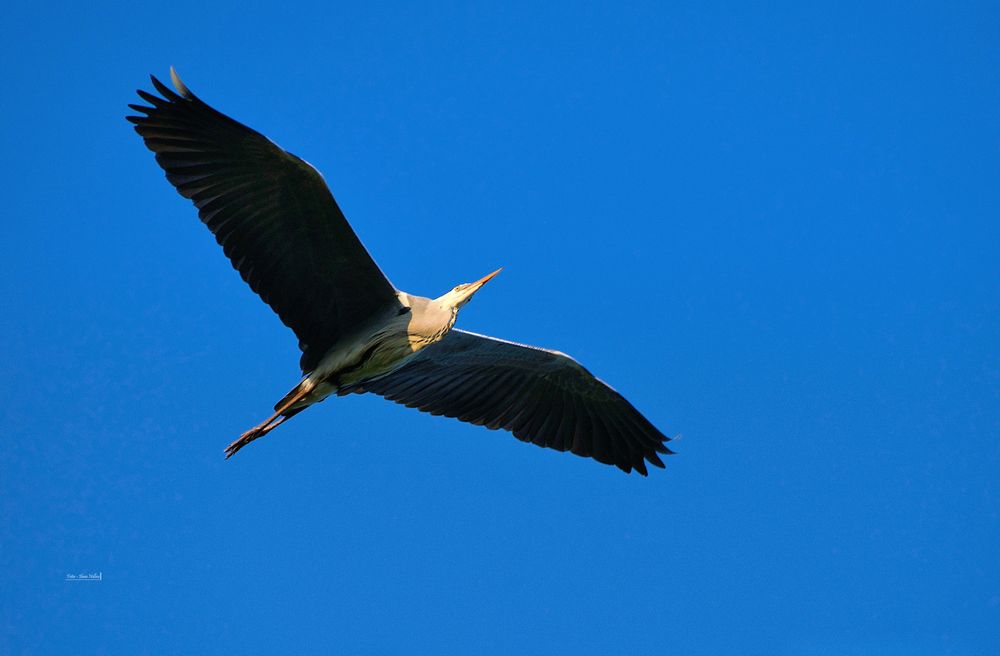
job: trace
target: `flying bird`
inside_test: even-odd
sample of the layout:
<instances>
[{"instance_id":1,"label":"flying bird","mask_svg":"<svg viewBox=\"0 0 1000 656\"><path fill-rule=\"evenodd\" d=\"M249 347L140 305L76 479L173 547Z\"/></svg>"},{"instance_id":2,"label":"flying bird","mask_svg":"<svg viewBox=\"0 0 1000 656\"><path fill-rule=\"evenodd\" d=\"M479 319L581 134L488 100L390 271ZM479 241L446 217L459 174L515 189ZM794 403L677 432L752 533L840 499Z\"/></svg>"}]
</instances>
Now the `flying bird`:
<instances>
[{"instance_id":1,"label":"flying bird","mask_svg":"<svg viewBox=\"0 0 1000 656\"><path fill-rule=\"evenodd\" d=\"M646 462L663 468L659 454L670 454L666 437L621 395L562 352L515 343L453 328L459 311L500 269L470 283L460 284L435 299L402 292L387 279L353 231L318 170L254 130L217 111L194 95L170 68L174 91L151 75L156 94L136 91L148 105L129 104L139 115L127 116L176 190L194 203L200 216L243 279L299 338L302 378L275 406L273 414L226 447L227 458L305 409L331 396L370 392L406 406L493 429L505 429L522 441L579 455L646 475Z\"/></svg>"}]
</instances>

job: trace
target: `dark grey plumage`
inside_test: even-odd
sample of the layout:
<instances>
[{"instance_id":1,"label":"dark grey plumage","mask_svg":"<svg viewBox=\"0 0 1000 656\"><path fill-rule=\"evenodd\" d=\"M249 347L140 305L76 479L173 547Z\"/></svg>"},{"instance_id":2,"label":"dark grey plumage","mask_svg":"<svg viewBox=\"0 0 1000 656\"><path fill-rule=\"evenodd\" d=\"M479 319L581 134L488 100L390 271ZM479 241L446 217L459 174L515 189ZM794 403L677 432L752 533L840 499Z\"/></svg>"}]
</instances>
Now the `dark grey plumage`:
<instances>
[{"instance_id":1,"label":"dark grey plumage","mask_svg":"<svg viewBox=\"0 0 1000 656\"><path fill-rule=\"evenodd\" d=\"M174 75L179 95L151 75L152 83L164 98L139 90L138 94L152 106L128 105L146 116L127 116L179 193L193 201L201 217L243 278L298 336L303 353L301 368L310 372L336 340L358 324L386 311L387 306L399 307L395 289L364 248L341 211L318 171L301 159L285 151L259 133L218 112L200 100Z\"/></svg>"},{"instance_id":2,"label":"dark grey plumage","mask_svg":"<svg viewBox=\"0 0 1000 656\"><path fill-rule=\"evenodd\" d=\"M647 471L644 460L663 468L659 455L672 453L663 443L667 439L620 394L566 354L453 329L443 339L419 352L401 368L387 376L363 383L361 391L373 392L398 403L437 415L443 415L492 429L507 429L520 440L613 464L627 472L633 469L645 475Z\"/></svg>"},{"instance_id":3,"label":"dark grey plumage","mask_svg":"<svg viewBox=\"0 0 1000 656\"><path fill-rule=\"evenodd\" d=\"M227 457L329 394L370 392L423 411L513 433L518 439L647 474L646 462L663 468L659 454L669 454L666 437L618 393L565 354L452 329L459 310L498 271L432 299L400 292L387 280L351 228L319 173L310 164L287 152L257 132L216 111L191 93L171 69L175 92L154 77L151 82L162 97L138 90L149 106L129 105L143 115L128 117L178 192L193 201L201 217L243 278L297 335L303 354L300 364L305 376L275 407L275 413L227 447Z\"/></svg>"}]
</instances>

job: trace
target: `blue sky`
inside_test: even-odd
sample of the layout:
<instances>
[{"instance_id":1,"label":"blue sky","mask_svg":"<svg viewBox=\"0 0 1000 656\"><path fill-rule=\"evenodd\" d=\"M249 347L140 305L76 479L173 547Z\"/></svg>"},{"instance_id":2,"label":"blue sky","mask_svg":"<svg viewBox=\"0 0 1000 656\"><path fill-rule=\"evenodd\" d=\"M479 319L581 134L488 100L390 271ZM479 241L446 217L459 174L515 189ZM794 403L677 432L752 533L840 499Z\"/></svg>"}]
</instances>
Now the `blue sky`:
<instances>
[{"instance_id":1,"label":"blue sky","mask_svg":"<svg viewBox=\"0 0 1000 656\"><path fill-rule=\"evenodd\" d=\"M0 653L346 653L994 654L1000 649L1000 289L1000 48L1000 12L990 3L800 3L736 7L722 4L376 4L206 3L65 5L12 2L0 9L3 217L0 228L0 393ZM676 441L677 454L647 479L367 396L327 401L225 462L221 450L297 381L295 338L240 280L185 200L176 195L123 117L138 87L173 64L199 96L318 166L373 256L400 288L431 296L505 266L459 318L463 328L567 351L615 386ZM101 582L65 582L67 573L102 572Z\"/></svg>"}]
</instances>

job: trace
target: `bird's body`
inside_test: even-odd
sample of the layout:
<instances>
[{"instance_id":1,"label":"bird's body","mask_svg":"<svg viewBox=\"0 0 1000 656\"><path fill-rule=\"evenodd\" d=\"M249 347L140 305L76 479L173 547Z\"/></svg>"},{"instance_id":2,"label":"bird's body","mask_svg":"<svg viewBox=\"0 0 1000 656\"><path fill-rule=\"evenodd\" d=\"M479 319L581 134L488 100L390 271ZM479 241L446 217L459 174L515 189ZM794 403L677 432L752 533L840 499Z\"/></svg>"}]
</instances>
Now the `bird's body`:
<instances>
[{"instance_id":1,"label":"bird's body","mask_svg":"<svg viewBox=\"0 0 1000 656\"><path fill-rule=\"evenodd\" d=\"M347 335L331 347L313 370L308 372L300 385L312 389L300 403L306 405L321 401L331 394L350 390L364 382L390 373L404 364L410 358L422 349L441 340L453 326L457 317L457 311L431 299L399 292L401 309L390 316L379 317L363 326L357 333Z\"/></svg>"},{"instance_id":2,"label":"bird's body","mask_svg":"<svg viewBox=\"0 0 1000 656\"><path fill-rule=\"evenodd\" d=\"M387 374L400 366L410 357L423 348L441 339L455 322L456 314L438 306L430 299L399 293L401 308L390 316L379 317L364 326L357 334L349 335L331 347L307 378L317 385L327 385L335 390L345 388L371 378ZM417 312L412 311L415 305Z\"/></svg>"},{"instance_id":3,"label":"bird's body","mask_svg":"<svg viewBox=\"0 0 1000 656\"><path fill-rule=\"evenodd\" d=\"M332 395L372 392L408 406L492 428L505 428L521 439L646 474L645 461L663 467L656 453L670 453L664 436L616 392L564 354L453 329L460 309L498 270L473 283L461 284L436 299L404 293L389 283L351 229L318 172L302 160L280 149L266 138L209 107L188 90L171 69L176 93L152 77L161 97L138 91L151 106L129 105L145 115L129 117L178 192L194 201L201 217L245 280L298 336L303 355L300 364L304 378L275 405L274 414L228 446L227 457L306 408Z\"/></svg>"},{"instance_id":4,"label":"bird's body","mask_svg":"<svg viewBox=\"0 0 1000 656\"><path fill-rule=\"evenodd\" d=\"M228 447L226 456L231 455L250 442L264 435L286 419L333 394L344 394L363 391L364 383L388 375L401 367L419 351L440 341L452 328L457 318L458 308L449 295L434 299L398 292L399 308L376 316L333 344L318 363L275 407L274 415L245 433ZM500 270L473 284L477 290ZM471 297L473 290L465 298Z\"/></svg>"}]
</instances>

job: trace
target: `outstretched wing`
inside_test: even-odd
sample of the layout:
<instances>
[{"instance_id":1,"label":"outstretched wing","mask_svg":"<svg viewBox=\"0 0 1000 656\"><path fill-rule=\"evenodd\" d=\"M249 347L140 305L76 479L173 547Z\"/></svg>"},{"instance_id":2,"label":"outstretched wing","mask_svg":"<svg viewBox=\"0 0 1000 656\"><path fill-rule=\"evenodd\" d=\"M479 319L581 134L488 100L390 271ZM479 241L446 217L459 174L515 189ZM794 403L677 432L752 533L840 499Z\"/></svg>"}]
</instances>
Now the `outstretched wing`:
<instances>
[{"instance_id":1,"label":"outstretched wing","mask_svg":"<svg viewBox=\"0 0 1000 656\"><path fill-rule=\"evenodd\" d=\"M365 382L361 390L375 393L393 401L436 415L443 415L489 428L509 430L520 440L613 464L628 473L633 469L646 476L645 460L658 467L664 466L657 454L671 453L664 443L669 440L615 390L595 377L577 362L564 354L453 329L443 340L422 350L400 369L384 377Z\"/></svg>"},{"instance_id":2,"label":"outstretched wing","mask_svg":"<svg viewBox=\"0 0 1000 656\"><path fill-rule=\"evenodd\" d=\"M396 292L354 233L318 171L257 132L216 111L190 92L171 68L176 93L152 76L152 83L163 98L141 90L137 93L152 106L129 105L144 116L127 116L179 193L193 201L199 214L242 277L299 337L303 371L310 371L341 334L377 314L400 308Z\"/></svg>"}]
</instances>

